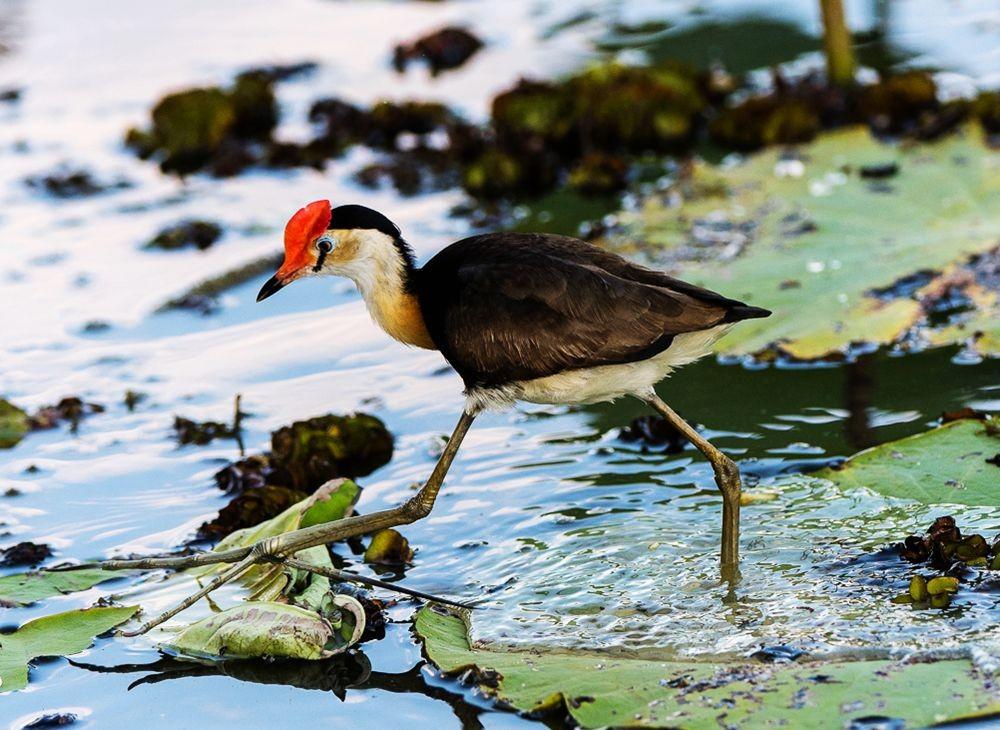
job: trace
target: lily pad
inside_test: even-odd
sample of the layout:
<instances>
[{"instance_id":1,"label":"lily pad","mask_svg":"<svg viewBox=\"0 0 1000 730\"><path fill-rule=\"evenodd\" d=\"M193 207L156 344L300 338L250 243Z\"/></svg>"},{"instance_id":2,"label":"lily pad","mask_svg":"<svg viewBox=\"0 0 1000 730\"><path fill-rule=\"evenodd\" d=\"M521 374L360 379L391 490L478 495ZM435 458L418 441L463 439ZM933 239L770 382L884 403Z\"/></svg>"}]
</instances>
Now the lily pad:
<instances>
[{"instance_id":1,"label":"lily pad","mask_svg":"<svg viewBox=\"0 0 1000 730\"><path fill-rule=\"evenodd\" d=\"M0 577L0 606L25 606L48 597L88 589L103 582L122 578L125 574L118 572L111 572L98 569L84 569L73 571L42 571L13 574Z\"/></svg>"},{"instance_id":2,"label":"lily pad","mask_svg":"<svg viewBox=\"0 0 1000 730\"><path fill-rule=\"evenodd\" d=\"M757 354L774 347L797 359L816 359L836 354L857 342L884 344L896 342L923 320L930 302L913 287L901 286L918 274L927 278L925 292L977 256L996 248L1000 233L1000 153L983 144L980 128L971 126L935 144L894 146L877 141L862 127L831 133L793 152L775 149L749 157L743 163L719 167L700 163L670 191L649 196L635 212L622 214L622 230L610 236L607 244L625 249L639 245L685 279L774 311L773 317L739 324L719 344L719 351L731 354ZM968 289L976 309L961 320L927 333L933 345L970 341L983 354L1000 354L996 322L1000 320L998 300L971 277L957 288ZM894 164L900 172L888 180L867 180L858 170L874 164Z\"/></svg>"},{"instance_id":3,"label":"lily pad","mask_svg":"<svg viewBox=\"0 0 1000 730\"><path fill-rule=\"evenodd\" d=\"M0 399L0 448L11 448L20 442L29 429L29 419L26 413L6 400Z\"/></svg>"},{"instance_id":4,"label":"lily pad","mask_svg":"<svg viewBox=\"0 0 1000 730\"><path fill-rule=\"evenodd\" d=\"M252 602L226 610L190 625L165 646L169 649L198 658L223 659L272 657L319 660L343 651L359 639L364 628L364 612L357 600L349 596L334 596L337 610L333 612L335 619L324 617L311 610L278 602Z\"/></svg>"},{"instance_id":5,"label":"lily pad","mask_svg":"<svg viewBox=\"0 0 1000 730\"><path fill-rule=\"evenodd\" d=\"M1000 467L988 462L988 458L1000 451L1000 438L996 434L990 421L966 419L946 424L927 432L872 448L855 455L839 468L819 471L814 476L827 479L844 488L866 487L884 495L914 500L924 504L950 504L1000 506Z\"/></svg>"},{"instance_id":6,"label":"lily pad","mask_svg":"<svg viewBox=\"0 0 1000 730\"><path fill-rule=\"evenodd\" d=\"M470 645L464 620L426 608L417 613L416 626L431 661L445 673L468 675L484 694L522 712L564 710L582 727L623 726L670 727L816 727L817 718L824 718L832 728L847 726L851 720L874 714L898 718L910 726L923 726L960 716L1000 709L988 686L991 678L980 676L967 659L905 664L888 661L799 661L793 664L700 662L639 658L596 652L536 649L521 651Z\"/></svg>"},{"instance_id":7,"label":"lily pad","mask_svg":"<svg viewBox=\"0 0 1000 730\"><path fill-rule=\"evenodd\" d=\"M0 692L22 689L28 684L28 663L38 657L71 655L84 650L91 645L93 637L107 631L129 619L138 610L137 606L122 607L98 607L66 612L35 619L26 623L13 633L0 635Z\"/></svg>"}]
</instances>

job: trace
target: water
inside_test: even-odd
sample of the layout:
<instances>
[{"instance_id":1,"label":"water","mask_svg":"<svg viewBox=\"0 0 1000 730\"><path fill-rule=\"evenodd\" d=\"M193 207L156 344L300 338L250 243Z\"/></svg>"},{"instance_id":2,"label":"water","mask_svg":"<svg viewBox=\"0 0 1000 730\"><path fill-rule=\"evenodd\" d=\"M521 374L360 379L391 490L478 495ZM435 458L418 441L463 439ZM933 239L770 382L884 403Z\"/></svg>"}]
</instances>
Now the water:
<instances>
[{"instance_id":1,"label":"water","mask_svg":"<svg viewBox=\"0 0 1000 730\"><path fill-rule=\"evenodd\" d=\"M293 209L318 197L367 203L399 222L422 258L466 232L468 223L447 213L464 198L454 190L409 198L355 188L350 175L373 155L358 149L320 172L259 173L228 180L167 178L121 149L121 137L167 89L224 81L254 64L317 60L316 74L280 85L284 139L305 137L304 113L312 99L333 93L365 103L381 97L442 99L480 120L492 95L523 74L545 76L573 69L597 53L677 55L700 63L707 47L739 70L780 61L814 61L816 20L811 4L592 2L332 3L167 2L141 7L110 0L99 5L0 1L0 86L24 86L23 100L0 106L0 306L4 312L0 393L32 409L73 393L109 407L70 436L65 429L34 434L0 457L0 488L18 488L22 496L0 499L5 544L23 539L51 543L60 559L165 551L179 544L225 502L209 478L237 449L225 440L202 448L177 448L171 440L172 415L227 420L237 391L254 417L246 422L249 450L265 448L269 430L298 418L362 408L382 417L397 437L394 461L363 481L362 511L399 504L431 469L438 437L451 430L462 402L459 382L434 353L406 350L377 332L347 282L302 281L259 306L252 301L263 277L227 292L217 316L152 312L191 285L278 249L281 227ZM527 407L481 418L472 429L432 517L404 530L418 554L403 578L415 587L456 597L489 599L473 625L477 639L738 655L763 644L785 642L816 651L886 646L875 631L905 572L893 558L871 554L895 539L924 529L938 511L895 504L865 493L843 496L815 482L785 490L777 501L745 508L746 581L733 598L712 583L719 505L707 466L690 452L668 456L617 440L617 430L644 410L637 402L577 409ZM287 725L329 716L362 728L395 723L511 727L526 724L426 668L407 623L415 604L401 602L386 640L364 646L364 658L313 665L208 669L163 659L149 640L101 641L86 655L37 664L28 690L2 698L0 722L15 728L40 712L66 709L100 727L168 727L198 719L203 724ZM706 361L680 371L660 393L743 463L752 481L770 478L921 430L944 409L1000 407L998 361L957 365L952 349L907 356L871 355L850 366L748 369ZM998 16L988 2L949 3L947 22L927 22L935 2L893 4L888 34L871 57L941 67L961 83L995 83ZM387 65L392 44L452 21L468 23L490 44L464 69L432 79L417 67L400 77ZM979 643L997 593L969 591L945 614L892 607L897 645ZM89 167L100 179L126 178L134 186L87 199L56 201L25 187L21 180L65 162ZM209 217L226 225L226 237L207 252L144 253L140 245L163 226L185 217ZM582 218L616 208L615 200L588 204L555 195L529 212L531 225L572 231ZM4 626L91 602L128 586L123 582L4 613ZM994 534L1000 526L985 510L951 508L962 526ZM167 605L181 588L144 586L145 606ZM866 3L848 8L861 29L878 22ZM652 18L672 24L651 36L626 32ZM120 402L127 388L149 394L133 414ZM336 551L354 569L367 570L345 546ZM104 333L83 331L94 320L111 325ZM789 43L762 42L776 32Z\"/></svg>"}]
</instances>

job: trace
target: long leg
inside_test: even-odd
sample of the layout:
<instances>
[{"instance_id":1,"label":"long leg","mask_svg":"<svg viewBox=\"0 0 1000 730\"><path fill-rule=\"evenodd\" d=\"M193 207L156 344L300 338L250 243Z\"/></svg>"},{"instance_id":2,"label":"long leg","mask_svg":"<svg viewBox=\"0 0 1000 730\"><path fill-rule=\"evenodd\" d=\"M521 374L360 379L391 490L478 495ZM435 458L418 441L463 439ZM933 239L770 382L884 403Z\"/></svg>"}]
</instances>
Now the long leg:
<instances>
[{"instance_id":1,"label":"long leg","mask_svg":"<svg viewBox=\"0 0 1000 730\"><path fill-rule=\"evenodd\" d=\"M741 486L739 470L737 466L732 460L704 438L652 391L642 399L659 413L699 449L712 465L717 485L723 496L723 507L721 553L721 568L723 580L732 582L739 579L739 542L740 498Z\"/></svg>"},{"instance_id":2,"label":"long leg","mask_svg":"<svg viewBox=\"0 0 1000 730\"><path fill-rule=\"evenodd\" d=\"M290 556L301 550L417 521L429 514L455 456L476 415L464 410L462 415L429 478L417 493L401 506L364 515L346 518L297 530L262 540L252 546L215 553L202 553L191 556L108 561L90 566L115 570L137 568L155 568L160 567L183 568L199 565L229 562L238 563L218 576L202 589L173 608L149 621L127 635L133 636L143 633L172 617L212 591L238 577L255 563L268 561L276 557Z\"/></svg>"}]
</instances>

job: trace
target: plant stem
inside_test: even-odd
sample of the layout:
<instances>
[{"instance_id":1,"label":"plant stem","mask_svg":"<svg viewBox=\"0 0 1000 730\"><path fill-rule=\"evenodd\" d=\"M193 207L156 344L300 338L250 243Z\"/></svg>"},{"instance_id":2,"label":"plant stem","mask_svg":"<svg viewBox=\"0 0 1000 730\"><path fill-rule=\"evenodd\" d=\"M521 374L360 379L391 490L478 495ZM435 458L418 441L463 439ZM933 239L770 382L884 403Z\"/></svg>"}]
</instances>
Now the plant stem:
<instances>
[{"instance_id":1,"label":"plant stem","mask_svg":"<svg viewBox=\"0 0 1000 730\"><path fill-rule=\"evenodd\" d=\"M846 24L842 0L820 0L820 4L824 31L824 50L826 55L828 79L830 84L843 87L850 85L854 81L855 61L851 44L851 37Z\"/></svg>"}]
</instances>

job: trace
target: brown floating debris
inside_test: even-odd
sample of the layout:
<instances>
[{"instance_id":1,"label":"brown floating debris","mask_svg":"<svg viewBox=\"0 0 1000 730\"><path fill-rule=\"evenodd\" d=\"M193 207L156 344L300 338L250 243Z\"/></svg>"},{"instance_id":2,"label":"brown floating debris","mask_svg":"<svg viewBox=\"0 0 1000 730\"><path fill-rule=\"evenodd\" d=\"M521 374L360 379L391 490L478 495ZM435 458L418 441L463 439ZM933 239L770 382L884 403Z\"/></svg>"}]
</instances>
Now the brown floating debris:
<instances>
[{"instance_id":1,"label":"brown floating debris","mask_svg":"<svg viewBox=\"0 0 1000 730\"><path fill-rule=\"evenodd\" d=\"M420 60L426 63L432 74L436 75L442 71L460 67L485 45L480 39L465 28L454 26L448 26L421 37L412 42L398 45L394 49L393 64L397 71L403 72L411 61Z\"/></svg>"},{"instance_id":2,"label":"brown floating debris","mask_svg":"<svg viewBox=\"0 0 1000 730\"><path fill-rule=\"evenodd\" d=\"M0 565L7 567L37 565L53 555L51 548L48 544L39 544L25 541L0 550L3 556L0 560Z\"/></svg>"}]
</instances>

